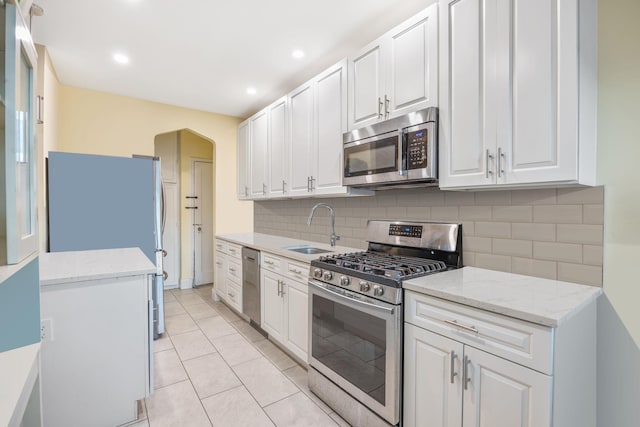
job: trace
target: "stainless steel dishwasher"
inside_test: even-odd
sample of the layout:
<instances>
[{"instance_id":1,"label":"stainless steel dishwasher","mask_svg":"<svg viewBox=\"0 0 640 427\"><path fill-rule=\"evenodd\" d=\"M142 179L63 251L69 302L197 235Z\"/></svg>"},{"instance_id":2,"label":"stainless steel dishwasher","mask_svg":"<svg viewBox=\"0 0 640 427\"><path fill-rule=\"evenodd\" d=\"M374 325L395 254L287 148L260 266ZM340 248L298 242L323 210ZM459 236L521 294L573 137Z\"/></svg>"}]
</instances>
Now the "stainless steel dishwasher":
<instances>
[{"instance_id":1,"label":"stainless steel dishwasher","mask_svg":"<svg viewBox=\"0 0 640 427\"><path fill-rule=\"evenodd\" d=\"M253 324L260 326L261 311L260 308L260 252L251 248L243 247L242 252L243 287L242 292L243 313L250 318Z\"/></svg>"}]
</instances>

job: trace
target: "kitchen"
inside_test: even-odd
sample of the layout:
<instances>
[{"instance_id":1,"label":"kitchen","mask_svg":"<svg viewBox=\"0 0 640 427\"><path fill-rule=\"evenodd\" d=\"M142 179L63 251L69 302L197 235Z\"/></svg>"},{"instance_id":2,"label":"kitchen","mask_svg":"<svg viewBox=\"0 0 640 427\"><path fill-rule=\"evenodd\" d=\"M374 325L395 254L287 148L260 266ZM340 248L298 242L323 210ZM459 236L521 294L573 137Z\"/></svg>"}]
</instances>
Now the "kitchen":
<instances>
[{"instance_id":1,"label":"kitchen","mask_svg":"<svg viewBox=\"0 0 640 427\"><path fill-rule=\"evenodd\" d=\"M632 20L638 16L637 5L630 1L598 3L598 184L604 185L604 194L587 193L579 202L569 200L575 194L569 189L556 189L546 194L548 200L555 198L555 204L604 205L603 280L604 296L600 298L598 317L598 425L634 425L638 412L636 401L640 372L638 317L633 303L638 300L637 290L629 282L637 270L631 256L638 253L637 205L636 174L633 161L637 144L633 144L638 129L630 114L637 91L638 59L632 53L639 37ZM155 135L173 129L190 128L216 141L216 175L219 181L236 176L235 159L236 118L156 104L88 90L58 82L49 59L44 65L45 105L44 150L82 152L95 154L128 155L132 153L152 154L150 143ZM466 215L476 206L506 206L522 202L529 193L525 190L466 193L429 191L419 200L411 190L396 191L370 198L333 199L329 201L337 210L338 234L343 236L342 245L361 248L365 239L361 220L385 217L414 220L417 211L423 219L436 220L457 213L459 220L472 221ZM236 187L218 186L216 193L216 230L218 234L255 231L326 243L328 233L322 228L308 230L303 221L298 221L299 229L288 229L289 215L306 217L314 200L286 201L242 202L236 199ZM464 259L493 263L477 265L494 269L504 269L507 262L502 256L524 258L513 255L492 256L482 239L472 239L477 246L464 246L473 255ZM583 283L596 275L579 276ZM87 144L86 135L91 135L92 144ZM481 217L471 222L489 222ZM341 220L340 208L346 209ZM341 229L343 220L349 226ZM97 135L91 130L102 129Z\"/></svg>"}]
</instances>

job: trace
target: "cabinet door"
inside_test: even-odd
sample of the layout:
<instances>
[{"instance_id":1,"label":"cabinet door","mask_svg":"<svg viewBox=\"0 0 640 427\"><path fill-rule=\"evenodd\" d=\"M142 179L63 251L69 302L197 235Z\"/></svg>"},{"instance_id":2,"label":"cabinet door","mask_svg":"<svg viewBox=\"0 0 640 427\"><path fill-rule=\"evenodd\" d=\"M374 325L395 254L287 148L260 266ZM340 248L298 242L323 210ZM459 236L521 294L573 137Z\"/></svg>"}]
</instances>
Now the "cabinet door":
<instances>
[{"instance_id":1,"label":"cabinet door","mask_svg":"<svg viewBox=\"0 0 640 427\"><path fill-rule=\"evenodd\" d=\"M250 119L251 124L250 128L251 136L250 140L251 150L250 156L251 160L250 164L251 170L251 198L261 198L266 195L267 187L267 159L268 137L268 110L265 109L254 116Z\"/></svg>"},{"instance_id":2,"label":"cabinet door","mask_svg":"<svg viewBox=\"0 0 640 427\"><path fill-rule=\"evenodd\" d=\"M225 255L219 251L215 251L215 260L214 279L214 283L215 293L220 297L226 299L227 292L226 285L226 264Z\"/></svg>"},{"instance_id":3,"label":"cabinet door","mask_svg":"<svg viewBox=\"0 0 640 427\"><path fill-rule=\"evenodd\" d=\"M551 377L530 369L465 345L465 355L468 361L467 376L470 380L464 393L463 404L464 409L463 420L463 426L468 427L547 427L551 425L551 409L552 387Z\"/></svg>"},{"instance_id":4,"label":"cabinet door","mask_svg":"<svg viewBox=\"0 0 640 427\"><path fill-rule=\"evenodd\" d=\"M394 117L432 106L437 106L438 86L438 5L434 4L386 34L385 63L388 67L386 71L385 112L387 117Z\"/></svg>"},{"instance_id":5,"label":"cabinet door","mask_svg":"<svg viewBox=\"0 0 640 427\"><path fill-rule=\"evenodd\" d=\"M247 199L249 196L250 170L249 164L250 162L250 122L247 120L239 125L238 130L237 164L237 193L238 199Z\"/></svg>"},{"instance_id":6,"label":"cabinet door","mask_svg":"<svg viewBox=\"0 0 640 427\"><path fill-rule=\"evenodd\" d=\"M343 134L346 130L346 114L347 102L346 79L346 61L342 61L316 77L315 122L315 133L313 187L315 193L326 193L335 192L336 188L342 187L342 168Z\"/></svg>"},{"instance_id":7,"label":"cabinet door","mask_svg":"<svg viewBox=\"0 0 640 427\"><path fill-rule=\"evenodd\" d=\"M578 142L578 24L577 1L539 0L515 0L500 3L497 40L499 41L497 58L498 106L498 146L502 154L499 182L510 184L578 180Z\"/></svg>"},{"instance_id":8,"label":"cabinet door","mask_svg":"<svg viewBox=\"0 0 640 427\"><path fill-rule=\"evenodd\" d=\"M269 107L269 142L268 157L269 183L268 196L280 196L286 193L286 181L287 177L286 173L287 169L286 134L286 124L287 108L286 97L283 97Z\"/></svg>"},{"instance_id":9,"label":"cabinet door","mask_svg":"<svg viewBox=\"0 0 640 427\"><path fill-rule=\"evenodd\" d=\"M439 158L440 184L441 188L483 185L495 183L496 129L496 110L490 106L495 105L493 85L495 78L495 3L488 0L440 0L440 101Z\"/></svg>"},{"instance_id":10,"label":"cabinet door","mask_svg":"<svg viewBox=\"0 0 640 427\"><path fill-rule=\"evenodd\" d=\"M409 427L420 427L424 426L437 427L462 426L462 377L461 372L463 352L462 344L407 323L405 323L404 352L404 406L403 410L404 426Z\"/></svg>"},{"instance_id":11,"label":"cabinet door","mask_svg":"<svg viewBox=\"0 0 640 427\"><path fill-rule=\"evenodd\" d=\"M312 81L300 87L291 93L288 98L289 104L289 125L291 138L290 138L289 161L290 170L289 187L289 195L304 195L310 192L310 178L313 173L311 167L312 161L314 102L314 87Z\"/></svg>"},{"instance_id":12,"label":"cabinet door","mask_svg":"<svg viewBox=\"0 0 640 427\"><path fill-rule=\"evenodd\" d=\"M349 130L357 129L374 123L383 118L384 90L384 83L382 55L382 39L378 39L365 47L348 59L348 88L349 92L348 103L348 126Z\"/></svg>"},{"instance_id":13,"label":"cabinet door","mask_svg":"<svg viewBox=\"0 0 640 427\"><path fill-rule=\"evenodd\" d=\"M287 325L285 342L284 343L289 350L301 359L306 362L308 357L308 297L307 286L299 283L290 279L285 280L286 285L284 290L285 294L286 310L285 316Z\"/></svg>"},{"instance_id":14,"label":"cabinet door","mask_svg":"<svg viewBox=\"0 0 640 427\"><path fill-rule=\"evenodd\" d=\"M271 336L278 341L283 342L284 334L284 296L280 293L284 286L282 283L282 277L276 274L265 271L261 275L261 327Z\"/></svg>"}]
</instances>

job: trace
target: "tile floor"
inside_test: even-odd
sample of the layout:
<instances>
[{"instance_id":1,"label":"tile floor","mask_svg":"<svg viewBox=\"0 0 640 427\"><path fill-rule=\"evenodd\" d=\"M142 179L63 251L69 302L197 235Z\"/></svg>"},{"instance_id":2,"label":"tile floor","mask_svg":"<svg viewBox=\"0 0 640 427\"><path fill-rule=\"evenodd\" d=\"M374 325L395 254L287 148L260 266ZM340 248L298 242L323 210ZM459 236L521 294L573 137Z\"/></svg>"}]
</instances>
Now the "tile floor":
<instances>
[{"instance_id":1,"label":"tile floor","mask_svg":"<svg viewBox=\"0 0 640 427\"><path fill-rule=\"evenodd\" d=\"M192 290L173 290L165 292L166 333L161 339L154 341L154 372L155 392L144 402L143 411L146 417L128 427L157 427L170 426L193 427L207 426L222 427L287 427L291 426L318 427L349 426L346 422L309 391L307 386L306 371L286 354L256 331L251 326L223 304L211 300L211 285Z\"/></svg>"}]
</instances>

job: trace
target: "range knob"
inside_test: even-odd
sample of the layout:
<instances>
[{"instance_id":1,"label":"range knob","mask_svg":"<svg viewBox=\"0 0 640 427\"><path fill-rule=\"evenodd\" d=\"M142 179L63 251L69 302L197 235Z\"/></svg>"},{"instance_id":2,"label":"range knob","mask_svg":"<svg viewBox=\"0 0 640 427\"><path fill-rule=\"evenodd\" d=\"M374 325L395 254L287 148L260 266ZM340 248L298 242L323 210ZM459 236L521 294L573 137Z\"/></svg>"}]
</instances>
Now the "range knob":
<instances>
[{"instance_id":1,"label":"range knob","mask_svg":"<svg viewBox=\"0 0 640 427\"><path fill-rule=\"evenodd\" d=\"M330 281L333 277L332 273L329 271L325 271L323 275L323 279L327 281Z\"/></svg>"},{"instance_id":2,"label":"range knob","mask_svg":"<svg viewBox=\"0 0 640 427\"><path fill-rule=\"evenodd\" d=\"M319 279L322 278L323 272L320 268L315 268L313 272L314 277Z\"/></svg>"},{"instance_id":3,"label":"range knob","mask_svg":"<svg viewBox=\"0 0 640 427\"><path fill-rule=\"evenodd\" d=\"M382 296L384 292L384 288L379 285L375 285L373 289L374 295L377 296Z\"/></svg>"},{"instance_id":4,"label":"range knob","mask_svg":"<svg viewBox=\"0 0 640 427\"><path fill-rule=\"evenodd\" d=\"M361 281L360 284L360 291L363 292L368 292L370 289L370 284L366 281Z\"/></svg>"},{"instance_id":5,"label":"range knob","mask_svg":"<svg viewBox=\"0 0 640 427\"><path fill-rule=\"evenodd\" d=\"M347 286L350 284L350 278L346 276L341 276L340 281L340 283L341 285L346 287Z\"/></svg>"}]
</instances>

